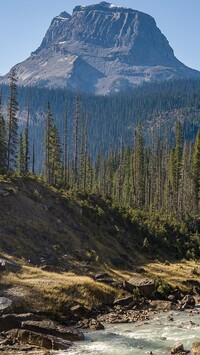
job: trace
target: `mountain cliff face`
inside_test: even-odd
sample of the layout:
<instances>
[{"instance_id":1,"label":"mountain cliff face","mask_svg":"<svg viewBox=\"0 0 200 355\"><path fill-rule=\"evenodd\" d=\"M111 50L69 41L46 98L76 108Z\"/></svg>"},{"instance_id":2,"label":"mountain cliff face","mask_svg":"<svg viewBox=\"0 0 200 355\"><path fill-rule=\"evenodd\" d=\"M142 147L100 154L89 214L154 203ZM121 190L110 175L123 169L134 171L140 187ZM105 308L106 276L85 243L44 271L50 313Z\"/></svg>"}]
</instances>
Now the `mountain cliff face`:
<instances>
[{"instance_id":1,"label":"mountain cliff face","mask_svg":"<svg viewBox=\"0 0 200 355\"><path fill-rule=\"evenodd\" d=\"M157 27L154 19L150 16L141 12L123 7L119 7L105 2L95 5L75 7L72 16L65 12L54 18L39 48L26 60L16 66L20 85L36 85L42 87L66 87L70 89L100 94L107 94L113 92L125 90L145 82L158 81L178 78L193 77L200 77L200 72L194 70L187 67L176 58L166 38ZM7 81L7 75L2 81Z\"/></svg>"}]
</instances>

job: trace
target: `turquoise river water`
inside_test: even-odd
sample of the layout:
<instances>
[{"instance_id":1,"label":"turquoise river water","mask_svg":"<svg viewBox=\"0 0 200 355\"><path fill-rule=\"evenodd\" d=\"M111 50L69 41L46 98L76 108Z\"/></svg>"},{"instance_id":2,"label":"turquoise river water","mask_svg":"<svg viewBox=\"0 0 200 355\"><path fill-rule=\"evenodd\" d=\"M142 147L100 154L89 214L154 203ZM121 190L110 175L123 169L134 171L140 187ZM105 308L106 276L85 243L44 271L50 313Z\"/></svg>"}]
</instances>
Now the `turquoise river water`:
<instances>
[{"instance_id":1,"label":"turquoise river water","mask_svg":"<svg viewBox=\"0 0 200 355\"><path fill-rule=\"evenodd\" d=\"M165 312L157 315L149 321L144 323L141 322L133 323L105 325L105 330L85 333L85 341L76 343L70 350L63 352L59 352L59 355L84 355L88 354L93 355L142 355L152 351L153 355L168 355L170 350L177 341L183 343L185 350L191 350L191 344L195 341L200 341L200 314L193 314L189 311L179 312L174 311L169 313ZM168 315L172 315L173 321L167 319Z\"/></svg>"}]
</instances>

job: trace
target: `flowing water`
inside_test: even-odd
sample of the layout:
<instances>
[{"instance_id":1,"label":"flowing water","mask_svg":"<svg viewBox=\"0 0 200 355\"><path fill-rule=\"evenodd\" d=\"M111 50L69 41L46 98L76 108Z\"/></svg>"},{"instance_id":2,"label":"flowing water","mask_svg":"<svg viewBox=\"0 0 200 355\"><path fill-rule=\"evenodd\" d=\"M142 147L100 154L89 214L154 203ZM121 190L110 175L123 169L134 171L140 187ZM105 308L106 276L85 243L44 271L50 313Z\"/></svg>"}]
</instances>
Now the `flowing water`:
<instances>
[{"instance_id":1,"label":"flowing water","mask_svg":"<svg viewBox=\"0 0 200 355\"><path fill-rule=\"evenodd\" d=\"M148 322L142 323L143 322L121 324L119 325L113 324L105 326L105 330L85 333L85 341L76 343L75 346L66 352L60 352L59 355L63 354L74 355L84 355L88 354L93 355L142 355L151 351L152 351L153 355L159 355L163 354L168 355L170 350L177 341L183 343L185 350L190 350L191 346L194 341L200 341L200 314L195 314L187 311L180 312L161 313ZM168 320L169 315L173 317L173 321Z\"/></svg>"}]
</instances>

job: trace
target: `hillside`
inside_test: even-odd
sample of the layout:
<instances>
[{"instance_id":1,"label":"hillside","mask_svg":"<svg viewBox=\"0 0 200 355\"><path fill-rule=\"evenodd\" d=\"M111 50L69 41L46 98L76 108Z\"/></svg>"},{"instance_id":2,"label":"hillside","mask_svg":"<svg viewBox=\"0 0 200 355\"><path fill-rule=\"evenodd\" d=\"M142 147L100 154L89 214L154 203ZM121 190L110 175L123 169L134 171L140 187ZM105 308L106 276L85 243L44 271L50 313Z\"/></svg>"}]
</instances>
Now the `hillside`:
<instances>
[{"instance_id":1,"label":"hillside","mask_svg":"<svg viewBox=\"0 0 200 355\"><path fill-rule=\"evenodd\" d=\"M71 270L79 261L89 266L100 263L127 269L132 269L138 263L159 258L163 259L170 258L180 259L192 253L196 256L200 256L199 245L199 240L192 237L192 235L199 232L199 222L190 220L186 222L176 220L175 216L163 216L158 213L151 214L113 205L110 199L106 200L97 195L82 194L71 191L59 191L40 182L36 178L16 177L10 181L1 178L0 185L0 217L1 251L36 265L40 264L42 258L54 265L59 265ZM148 243L143 242L148 239Z\"/></svg>"},{"instance_id":2,"label":"hillside","mask_svg":"<svg viewBox=\"0 0 200 355\"><path fill-rule=\"evenodd\" d=\"M4 296L9 297L15 301L16 310L25 311L29 309L47 311L59 318L65 313L65 317L71 306L81 304L90 308L112 303L115 298L125 295L124 291L101 283L94 282L94 275L100 272L107 273L115 280L119 282L141 272L156 279L169 282L173 287L178 286L184 290L192 285L185 283L186 279L199 279L199 262L181 260L185 257L189 259L200 258L200 241L199 237L200 227L199 221L190 220L183 222L178 221L173 215L165 216L158 213L150 214L117 206L97 195L82 194L72 191L59 191L32 177L19 177L5 178L1 175L0 188L0 255L16 261L22 266L22 271L18 274L1 274L0 284ZM184 275L180 269L186 268Z\"/></svg>"}]
</instances>

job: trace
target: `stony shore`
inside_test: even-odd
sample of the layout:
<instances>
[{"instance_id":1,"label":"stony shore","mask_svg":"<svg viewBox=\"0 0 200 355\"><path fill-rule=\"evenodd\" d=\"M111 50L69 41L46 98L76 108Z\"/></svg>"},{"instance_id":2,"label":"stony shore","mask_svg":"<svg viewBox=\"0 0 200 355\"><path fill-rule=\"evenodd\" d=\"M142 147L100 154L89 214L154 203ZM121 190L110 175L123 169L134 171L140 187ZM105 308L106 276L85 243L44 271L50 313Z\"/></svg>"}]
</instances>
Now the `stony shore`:
<instances>
[{"instance_id":1,"label":"stony shore","mask_svg":"<svg viewBox=\"0 0 200 355\"><path fill-rule=\"evenodd\" d=\"M157 291L154 280L148 278L141 275L136 276L123 282L117 282L105 274L98 274L94 276L95 281L108 284L116 288L121 289L121 294L125 296L117 299L111 305L105 305L99 309L90 309L78 304L69 309L70 317L59 322L51 319L51 315L46 315L39 312L20 313L15 311L15 306L10 298L0 297L0 350L2 354L18 355L25 354L49 355L58 350L66 350L73 346L73 342L84 340L84 331L89 330L104 330L104 323L110 324L139 322L143 323L147 322L157 314L174 310L182 311L189 308L191 312L200 312L195 308L195 294L183 294L178 288L174 289L169 289L167 294L161 296ZM177 354L182 355L188 353L183 351L183 347L178 346L177 350L173 348L171 354ZM9 268L15 268L18 266L8 262ZM198 296L195 288L196 298ZM195 355L200 353L193 352Z\"/></svg>"}]
</instances>

